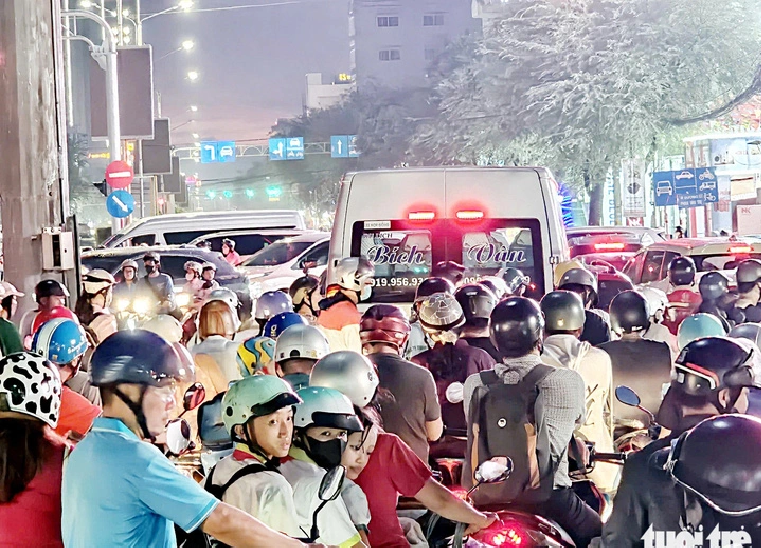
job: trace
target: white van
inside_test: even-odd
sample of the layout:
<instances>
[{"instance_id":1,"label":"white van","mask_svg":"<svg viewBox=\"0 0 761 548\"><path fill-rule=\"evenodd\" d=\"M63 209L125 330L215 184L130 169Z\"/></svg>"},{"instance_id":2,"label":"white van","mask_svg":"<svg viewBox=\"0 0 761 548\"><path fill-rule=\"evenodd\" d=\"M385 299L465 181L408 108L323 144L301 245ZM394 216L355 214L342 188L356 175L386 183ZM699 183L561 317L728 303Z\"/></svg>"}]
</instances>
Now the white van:
<instances>
[{"instance_id":1,"label":"white van","mask_svg":"<svg viewBox=\"0 0 761 548\"><path fill-rule=\"evenodd\" d=\"M304 218L300 212L287 210L263 210L259 211L211 212L204 212L181 214L170 214L140 219L132 223L106 240L100 247L134 246L141 245L175 245L188 243L204 235L222 231L243 230L255 228L302 230L306 228Z\"/></svg>"},{"instance_id":2,"label":"white van","mask_svg":"<svg viewBox=\"0 0 761 548\"><path fill-rule=\"evenodd\" d=\"M475 281L481 276L495 274L503 267L515 267L531 278L530 296L539 297L553 288L553 265L570 257L562 221L556 184L549 169L537 167L438 167L434 168L410 168L346 174L342 182L331 239L327 282L333 281L332 271L341 257L362 256L375 263L376 275L371 302L411 304L417 287L429 274L433 265L442 261L454 261L467 267L466 282Z\"/></svg>"}]
</instances>

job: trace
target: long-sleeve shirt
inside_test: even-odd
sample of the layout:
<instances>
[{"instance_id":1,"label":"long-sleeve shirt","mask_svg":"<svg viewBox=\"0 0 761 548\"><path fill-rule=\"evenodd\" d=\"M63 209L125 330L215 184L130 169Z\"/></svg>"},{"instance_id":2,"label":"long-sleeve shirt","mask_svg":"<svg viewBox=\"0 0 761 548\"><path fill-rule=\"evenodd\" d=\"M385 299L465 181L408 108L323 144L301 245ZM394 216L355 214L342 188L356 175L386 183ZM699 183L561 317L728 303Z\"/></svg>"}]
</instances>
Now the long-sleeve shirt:
<instances>
[{"instance_id":1,"label":"long-sleeve shirt","mask_svg":"<svg viewBox=\"0 0 761 548\"><path fill-rule=\"evenodd\" d=\"M545 424L548 430L552 460L559 463L554 480L554 488L566 488L572 485L568 469L568 447L577 425L583 423L586 418L586 390L584 381L578 372L568 369L558 368L545 376L538 384L539 392L537 403L542 405ZM532 354L521 358L505 359L503 363L497 364L494 369L501 380L507 384L517 384L525 375L542 362L541 356ZM469 376L464 385L464 402L466 418L469 415L469 407L471 398L476 388L484 385L479 374Z\"/></svg>"}]
</instances>

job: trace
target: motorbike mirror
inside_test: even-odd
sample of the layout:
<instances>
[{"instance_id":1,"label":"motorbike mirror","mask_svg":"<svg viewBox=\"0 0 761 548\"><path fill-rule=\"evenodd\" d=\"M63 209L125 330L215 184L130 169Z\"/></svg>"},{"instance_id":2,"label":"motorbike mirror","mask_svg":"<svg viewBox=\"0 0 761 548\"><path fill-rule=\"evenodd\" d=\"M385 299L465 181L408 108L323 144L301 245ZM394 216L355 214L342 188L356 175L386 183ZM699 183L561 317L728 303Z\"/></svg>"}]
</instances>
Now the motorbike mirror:
<instances>
[{"instance_id":1,"label":"motorbike mirror","mask_svg":"<svg viewBox=\"0 0 761 548\"><path fill-rule=\"evenodd\" d=\"M616 386L615 393L616 399L620 402L626 405L634 407L639 407L641 403L641 400L634 390L627 386L623 385Z\"/></svg>"},{"instance_id":2,"label":"motorbike mirror","mask_svg":"<svg viewBox=\"0 0 761 548\"><path fill-rule=\"evenodd\" d=\"M464 399L464 385L459 382L453 382L447 387L445 395L448 402L454 404L462 403Z\"/></svg>"},{"instance_id":3,"label":"motorbike mirror","mask_svg":"<svg viewBox=\"0 0 761 548\"><path fill-rule=\"evenodd\" d=\"M478 484L483 484L498 483L506 480L511 474L514 468L514 464L512 459L508 457L495 457L482 463L474 472L474 478Z\"/></svg>"},{"instance_id":4,"label":"motorbike mirror","mask_svg":"<svg viewBox=\"0 0 761 548\"><path fill-rule=\"evenodd\" d=\"M174 419L168 423L166 431L166 444L170 453L178 456L185 452L191 445L191 428L189 423L183 419Z\"/></svg>"},{"instance_id":5,"label":"motorbike mirror","mask_svg":"<svg viewBox=\"0 0 761 548\"><path fill-rule=\"evenodd\" d=\"M342 485L346 474L346 469L340 465L328 471L321 482L318 494L320 500L324 502L334 500L340 495Z\"/></svg>"},{"instance_id":6,"label":"motorbike mirror","mask_svg":"<svg viewBox=\"0 0 761 548\"><path fill-rule=\"evenodd\" d=\"M197 382L188 387L188 388L185 392L183 398L183 408L185 412L193 411L202 403L204 402L206 395L204 386L201 383Z\"/></svg>"}]
</instances>

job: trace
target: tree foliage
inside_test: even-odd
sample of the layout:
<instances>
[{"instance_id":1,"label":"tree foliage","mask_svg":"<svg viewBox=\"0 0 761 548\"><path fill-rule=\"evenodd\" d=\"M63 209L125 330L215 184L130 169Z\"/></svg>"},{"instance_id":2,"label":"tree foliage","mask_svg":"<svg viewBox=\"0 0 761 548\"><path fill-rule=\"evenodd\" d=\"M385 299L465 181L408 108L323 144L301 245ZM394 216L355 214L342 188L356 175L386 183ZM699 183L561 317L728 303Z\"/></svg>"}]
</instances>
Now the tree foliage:
<instances>
[{"instance_id":1,"label":"tree foliage","mask_svg":"<svg viewBox=\"0 0 761 548\"><path fill-rule=\"evenodd\" d=\"M439 163L513 164L540 163L550 165L572 184L583 185L591 192L603 182L606 173L623 159L637 154L647 156L660 139L678 126L715 118L761 90L759 13L753 0L732 0L725 2L702 0L512 0L505 4L505 15L488 27L467 63L461 64L439 81L436 91L440 115L419 128L414 144L429 148Z\"/></svg>"}]
</instances>

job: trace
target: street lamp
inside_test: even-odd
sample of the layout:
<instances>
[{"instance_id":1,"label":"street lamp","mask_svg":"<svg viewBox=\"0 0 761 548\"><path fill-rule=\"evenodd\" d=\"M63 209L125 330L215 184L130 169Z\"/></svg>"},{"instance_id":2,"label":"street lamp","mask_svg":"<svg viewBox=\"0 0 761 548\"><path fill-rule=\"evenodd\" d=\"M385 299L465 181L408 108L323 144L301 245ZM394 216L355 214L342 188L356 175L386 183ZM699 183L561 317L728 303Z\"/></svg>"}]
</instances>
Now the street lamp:
<instances>
[{"instance_id":1,"label":"street lamp","mask_svg":"<svg viewBox=\"0 0 761 548\"><path fill-rule=\"evenodd\" d=\"M193 50L195 46L195 42L192 40L184 40L179 47L160 57L156 61L161 60L181 51L189 52Z\"/></svg>"},{"instance_id":2,"label":"street lamp","mask_svg":"<svg viewBox=\"0 0 761 548\"><path fill-rule=\"evenodd\" d=\"M192 112L196 112L198 111L198 107L195 105L191 105L190 107L190 111Z\"/></svg>"},{"instance_id":3,"label":"street lamp","mask_svg":"<svg viewBox=\"0 0 761 548\"><path fill-rule=\"evenodd\" d=\"M193 139L199 139L199 134L195 133L192 134Z\"/></svg>"},{"instance_id":4,"label":"street lamp","mask_svg":"<svg viewBox=\"0 0 761 548\"><path fill-rule=\"evenodd\" d=\"M192 82L194 82L199 79L200 74L196 71L189 71L187 74L187 78Z\"/></svg>"}]
</instances>

